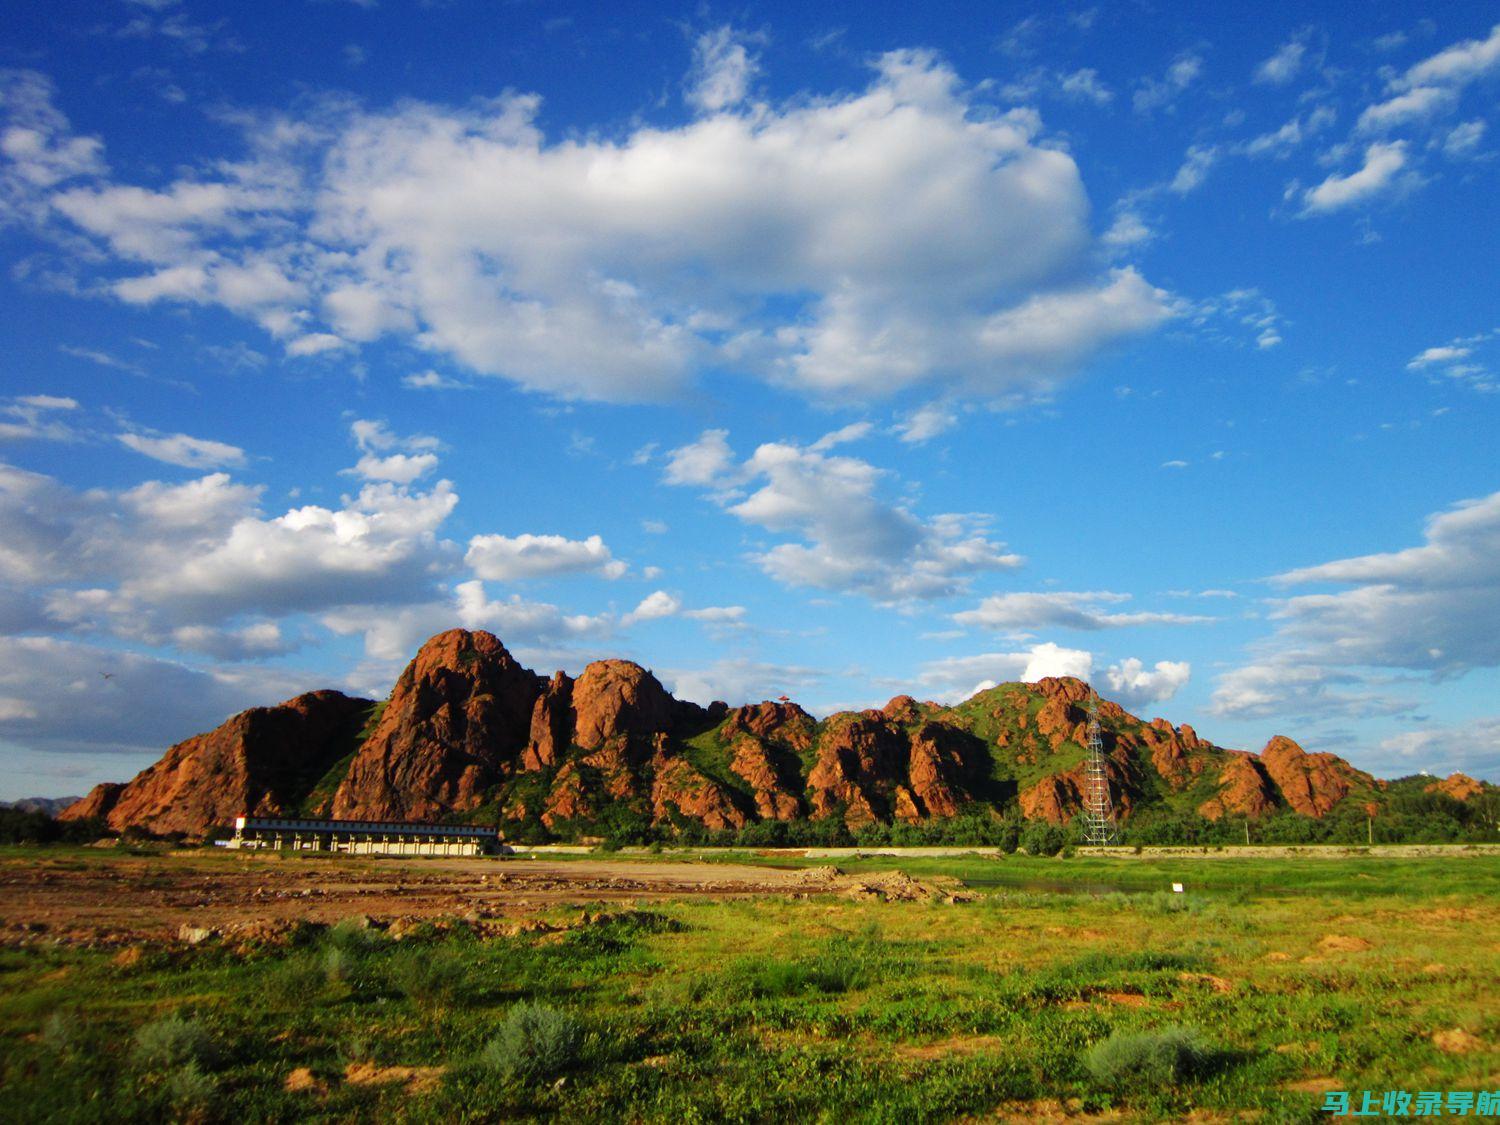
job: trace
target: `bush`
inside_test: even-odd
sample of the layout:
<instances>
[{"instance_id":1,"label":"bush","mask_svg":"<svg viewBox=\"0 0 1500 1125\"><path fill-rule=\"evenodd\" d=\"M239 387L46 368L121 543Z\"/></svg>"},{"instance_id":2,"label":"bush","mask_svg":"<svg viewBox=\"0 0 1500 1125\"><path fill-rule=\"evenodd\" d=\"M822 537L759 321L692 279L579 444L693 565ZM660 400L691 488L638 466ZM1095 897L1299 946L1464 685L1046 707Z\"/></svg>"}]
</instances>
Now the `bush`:
<instances>
[{"instance_id":1,"label":"bush","mask_svg":"<svg viewBox=\"0 0 1500 1125\"><path fill-rule=\"evenodd\" d=\"M499 1034L487 1044L480 1056L481 1066L507 1076L530 1081L552 1077L569 1069L578 1059L583 1035L577 1021L567 1014L539 1004L521 1003L513 1007L500 1028Z\"/></svg>"},{"instance_id":2,"label":"bush","mask_svg":"<svg viewBox=\"0 0 1500 1125\"><path fill-rule=\"evenodd\" d=\"M190 1062L173 1070L166 1082L166 1090L173 1105L180 1109L198 1109L204 1107L212 1098L216 1089L216 1081L195 1062Z\"/></svg>"},{"instance_id":3,"label":"bush","mask_svg":"<svg viewBox=\"0 0 1500 1125\"><path fill-rule=\"evenodd\" d=\"M1165 1029L1132 1034L1115 1033L1089 1050L1083 1059L1086 1070L1098 1084L1118 1093L1143 1093L1167 1085L1175 1085L1205 1073L1212 1064L1214 1053L1197 1030L1183 1027L1170 1027Z\"/></svg>"},{"instance_id":4,"label":"bush","mask_svg":"<svg viewBox=\"0 0 1500 1125\"><path fill-rule=\"evenodd\" d=\"M1067 835L1061 827L1045 821L1033 821L1028 823L1019 838L1019 848L1031 856L1055 856L1061 851L1067 842Z\"/></svg>"},{"instance_id":5,"label":"bush","mask_svg":"<svg viewBox=\"0 0 1500 1125\"><path fill-rule=\"evenodd\" d=\"M138 1029L133 1039L132 1061L144 1070L167 1071L191 1065L200 1069L212 1065L218 1054L216 1046L208 1031L197 1021L176 1014L147 1024Z\"/></svg>"}]
</instances>

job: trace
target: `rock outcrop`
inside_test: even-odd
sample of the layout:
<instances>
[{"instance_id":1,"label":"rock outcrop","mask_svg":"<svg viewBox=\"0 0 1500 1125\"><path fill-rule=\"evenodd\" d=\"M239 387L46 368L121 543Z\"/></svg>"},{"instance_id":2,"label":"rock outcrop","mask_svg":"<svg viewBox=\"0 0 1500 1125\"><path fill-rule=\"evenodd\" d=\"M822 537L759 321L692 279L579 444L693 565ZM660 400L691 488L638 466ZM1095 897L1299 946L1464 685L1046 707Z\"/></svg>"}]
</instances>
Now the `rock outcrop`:
<instances>
[{"instance_id":1,"label":"rock outcrop","mask_svg":"<svg viewBox=\"0 0 1500 1125\"><path fill-rule=\"evenodd\" d=\"M233 717L217 730L180 743L130 783L101 785L63 815L104 818L112 827L199 834L242 813L304 813L360 819L459 819L591 834L633 824L730 830L755 822L839 817L849 826L962 815L977 803L1063 824L1079 813L1086 793L1090 687L1070 676L997 686L951 708L900 694L880 709L836 714L821 721L785 698L732 708L677 701L650 671L628 660L596 660L574 678L560 671L547 680L525 668L488 632L453 629L424 643L382 705L323 691ZM1113 806L1124 818L1153 803L1208 817L1260 817L1284 809L1319 818L1347 801L1378 802L1383 784L1330 753L1309 754L1288 738L1273 738L1260 755L1224 749L1162 718L1144 722L1109 700L1097 702ZM1485 787L1461 774L1427 787L1467 800Z\"/></svg>"},{"instance_id":2,"label":"rock outcrop","mask_svg":"<svg viewBox=\"0 0 1500 1125\"><path fill-rule=\"evenodd\" d=\"M484 802L488 790L501 780L505 767L527 748L535 705L545 686L540 677L520 666L493 634L454 629L429 639L399 678L373 732L357 752L332 801L332 816L355 819L430 819L474 809Z\"/></svg>"},{"instance_id":3,"label":"rock outcrop","mask_svg":"<svg viewBox=\"0 0 1500 1125\"><path fill-rule=\"evenodd\" d=\"M238 814L271 815L295 812L320 779L358 744L356 739L373 703L334 691L318 691L296 697L277 706L252 709L235 716L213 731L171 746L163 758L125 785L103 784L61 814L64 819L99 817L117 831L133 825L159 834L178 833L201 836L213 827L229 825Z\"/></svg>"}]
</instances>

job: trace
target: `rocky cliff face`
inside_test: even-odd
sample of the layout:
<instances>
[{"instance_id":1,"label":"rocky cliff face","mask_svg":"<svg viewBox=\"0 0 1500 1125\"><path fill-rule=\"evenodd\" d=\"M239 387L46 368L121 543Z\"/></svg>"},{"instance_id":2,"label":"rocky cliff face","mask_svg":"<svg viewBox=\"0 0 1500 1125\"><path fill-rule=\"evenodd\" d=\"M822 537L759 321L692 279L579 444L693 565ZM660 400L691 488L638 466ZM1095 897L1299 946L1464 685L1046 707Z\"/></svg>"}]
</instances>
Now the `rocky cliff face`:
<instances>
[{"instance_id":1,"label":"rocky cliff face","mask_svg":"<svg viewBox=\"0 0 1500 1125\"><path fill-rule=\"evenodd\" d=\"M369 700L351 698L333 690L305 694L274 707L255 708L235 716L214 731L191 738L170 748L162 759L127 784L103 784L61 814L63 820L99 816L117 831L134 825L161 834L180 832L198 836L213 827L229 824L238 814L271 815L293 813L322 778L357 745L358 734L373 705Z\"/></svg>"},{"instance_id":2,"label":"rocky cliff face","mask_svg":"<svg viewBox=\"0 0 1500 1125\"><path fill-rule=\"evenodd\" d=\"M564 832L589 832L624 823L735 829L757 820L839 817L849 825L954 816L977 803L1063 824L1080 811L1085 787L1089 686L1069 677L998 686L951 708L899 695L882 709L833 715L821 722L790 701L704 708L674 699L650 671L627 660L598 660L574 679L559 671L548 681L526 669L489 633L451 629L424 644L382 705L321 691L236 716L214 731L179 744L129 784L101 786L66 811L69 817L102 816L112 825L197 834L243 813L315 813L340 817L480 820L514 832L533 822ZM1210 817L1258 817L1284 808L1319 818L1346 801L1375 801L1384 784L1331 754L1309 754L1288 738L1273 738L1260 754L1223 749L1161 718L1145 722L1107 700L1098 708L1114 805L1124 817L1158 803ZM1431 787L1465 800L1484 788L1457 774Z\"/></svg>"},{"instance_id":3,"label":"rocky cliff face","mask_svg":"<svg viewBox=\"0 0 1500 1125\"><path fill-rule=\"evenodd\" d=\"M546 685L538 676L518 664L497 638L488 633L451 630L428 640L399 678L373 732L360 747L330 804L333 817L356 819L430 819L477 808L508 767L528 746L534 711Z\"/></svg>"}]
</instances>

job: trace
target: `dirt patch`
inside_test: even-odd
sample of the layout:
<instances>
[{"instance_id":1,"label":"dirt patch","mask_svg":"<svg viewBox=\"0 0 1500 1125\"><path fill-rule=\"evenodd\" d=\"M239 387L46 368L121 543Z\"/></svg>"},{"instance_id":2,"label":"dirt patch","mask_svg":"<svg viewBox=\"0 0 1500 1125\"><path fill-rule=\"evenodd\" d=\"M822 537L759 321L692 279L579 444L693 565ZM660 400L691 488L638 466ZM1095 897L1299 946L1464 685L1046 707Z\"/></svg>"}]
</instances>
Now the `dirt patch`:
<instances>
[{"instance_id":1,"label":"dirt patch","mask_svg":"<svg viewBox=\"0 0 1500 1125\"><path fill-rule=\"evenodd\" d=\"M1315 1077L1283 1084L1283 1089L1294 1092L1312 1094L1321 1094L1333 1090L1346 1089L1346 1084L1337 1078L1329 1077Z\"/></svg>"},{"instance_id":2,"label":"dirt patch","mask_svg":"<svg viewBox=\"0 0 1500 1125\"><path fill-rule=\"evenodd\" d=\"M1070 1099L1066 1102L1048 1099L1034 1101L1005 1103L995 1108L993 1120L1010 1123L1038 1122L1047 1125L1060 1122L1089 1123L1121 1121L1125 1119L1124 1111L1110 1110L1096 1114L1083 1112L1081 1099Z\"/></svg>"},{"instance_id":3,"label":"dirt patch","mask_svg":"<svg viewBox=\"0 0 1500 1125\"><path fill-rule=\"evenodd\" d=\"M1005 1040L995 1036L957 1037L923 1045L899 1044L895 1046L894 1053L898 1058L922 1061L927 1061L955 1055L968 1056L999 1049L1004 1046Z\"/></svg>"},{"instance_id":4,"label":"dirt patch","mask_svg":"<svg viewBox=\"0 0 1500 1125\"><path fill-rule=\"evenodd\" d=\"M1323 936L1318 943L1320 949L1329 952L1357 952L1372 949L1373 945L1369 940L1355 936L1334 934L1330 933Z\"/></svg>"},{"instance_id":5,"label":"dirt patch","mask_svg":"<svg viewBox=\"0 0 1500 1125\"><path fill-rule=\"evenodd\" d=\"M1292 960L1292 955L1282 951L1273 951L1266 954L1265 960L1269 962L1286 962Z\"/></svg>"},{"instance_id":6,"label":"dirt patch","mask_svg":"<svg viewBox=\"0 0 1500 1125\"><path fill-rule=\"evenodd\" d=\"M1149 1006L1148 998L1138 993L1122 992L1105 992L1096 994L1099 998L1116 1005L1134 1008L1143 1008Z\"/></svg>"},{"instance_id":7,"label":"dirt patch","mask_svg":"<svg viewBox=\"0 0 1500 1125\"><path fill-rule=\"evenodd\" d=\"M1431 1037L1432 1043L1440 1050L1449 1054L1468 1054L1484 1048L1484 1041L1461 1027L1436 1031Z\"/></svg>"},{"instance_id":8,"label":"dirt patch","mask_svg":"<svg viewBox=\"0 0 1500 1125\"><path fill-rule=\"evenodd\" d=\"M209 851L135 857L116 850L99 853L87 861L0 861L0 945L59 944L123 948L144 941L220 942L243 949L296 943L306 927L323 927L354 916L388 924L404 918L411 925L451 918L495 926L518 925L560 905L599 902L623 905L685 897L805 896L842 893L858 885L882 900L956 901L962 893L950 879L918 882L898 873L853 877L832 868L781 870L729 864L597 860L285 858L272 854L229 855Z\"/></svg>"},{"instance_id":9,"label":"dirt patch","mask_svg":"<svg viewBox=\"0 0 1500 1125\"><path fill-rule=\"evenodd\" d=\"M1204 984L1217 993L1229 993L1235 990L1234 983L1224 978L1207 973L1191 972L1184 971L1178 974L1177 979L1185 983Z\"/></svg>"},{"instance_id":10,"label":"dirt patch","mask_svg":"<svg viewBox=\"0 0 1500 1125\"><path fill-rule=\"evenodd\" d=\"M320 1094L326 1092L326 1085L317 1078L308 1067L299 1067L288 1073L283 1084L283 1089L288 1092L297 1093L315 1093Z\"/></svg>"},{"instance_id":11,"label":"dirt patch","mask_svg":"<svg viewBox=\"0 0 1500 1125\"><path fill-rule=\"evenodd\" d=\"M352 1085L368 1086L403 1085L409 1095L429 1092L437 1088L445 1071L445 1067L422 1067L400 1066L381 1067L373 1063L354 1063L347 1067L344 1074L345 1081Z\"/></svg>"}]
</instances>

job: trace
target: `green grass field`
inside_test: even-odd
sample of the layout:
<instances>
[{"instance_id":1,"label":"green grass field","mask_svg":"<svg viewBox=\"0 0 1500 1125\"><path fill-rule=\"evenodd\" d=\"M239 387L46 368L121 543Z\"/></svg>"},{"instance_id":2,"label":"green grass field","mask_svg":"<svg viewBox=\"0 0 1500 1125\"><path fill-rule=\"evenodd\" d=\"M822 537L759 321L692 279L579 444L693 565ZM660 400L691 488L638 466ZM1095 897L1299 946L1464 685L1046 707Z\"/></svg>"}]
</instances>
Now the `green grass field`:
<instances>
[{"instance_id":1,"label":"green grass field","mask_svg":"<svg viewBox=\"0 0 1500 1125\"><path fill-rule=\"evenodd\" d=\"M845 870L898 867L915 876L948 874L973 881L979 900L960 904L853 901L841 898L684 899L621 911L602 924L488 940L434 931L393 941L380 932L339 926L291 948L236 952L210 945L153 947L138 955L44 946L0 950L0 1118L7 1121L338 1120L918 1121L994 1117L1028 1120L1109 1114L1140 1120L1323 1120L1321 1090L1500 1090L1500 859L1173 862L1011 858L840 861ZM1185 897L1161 891L1173 878L1189 884ZM1084 894L1083 887L1119 887L1126 893ZM578 908L557 909L554 920L577 920Z\"/></svg>"}]
</instances>

